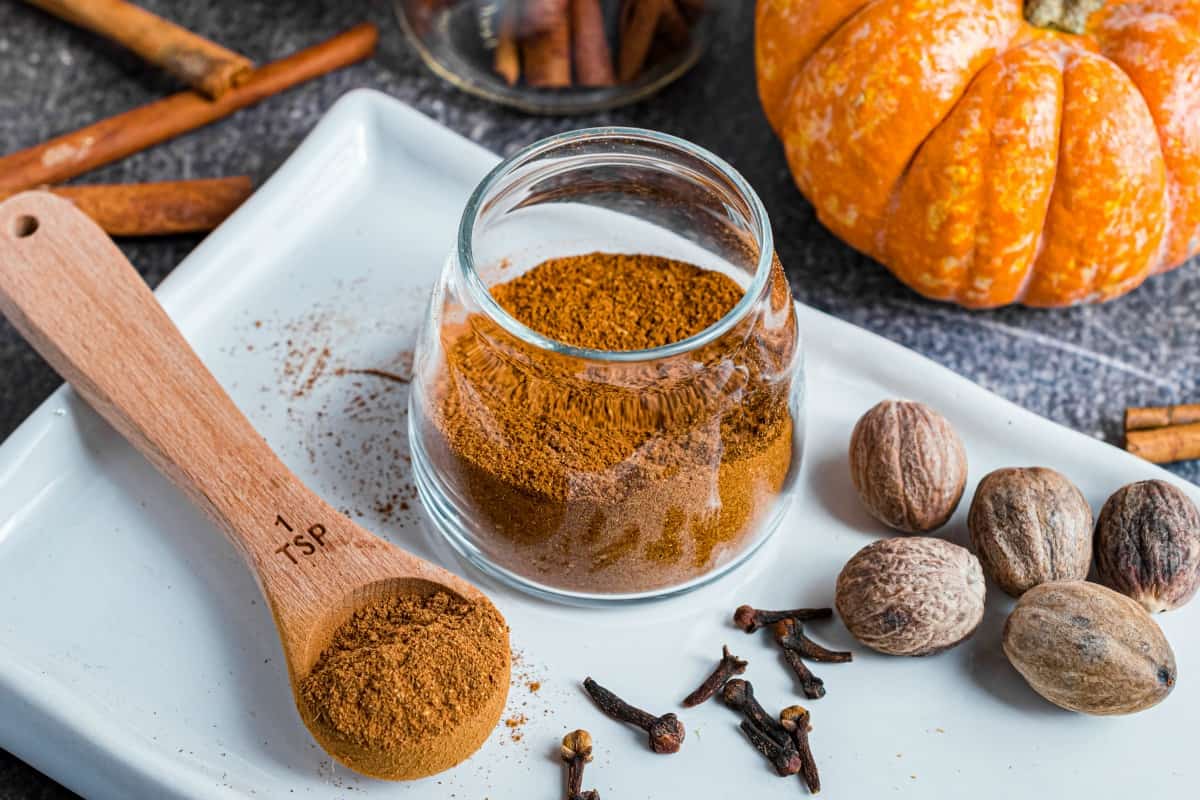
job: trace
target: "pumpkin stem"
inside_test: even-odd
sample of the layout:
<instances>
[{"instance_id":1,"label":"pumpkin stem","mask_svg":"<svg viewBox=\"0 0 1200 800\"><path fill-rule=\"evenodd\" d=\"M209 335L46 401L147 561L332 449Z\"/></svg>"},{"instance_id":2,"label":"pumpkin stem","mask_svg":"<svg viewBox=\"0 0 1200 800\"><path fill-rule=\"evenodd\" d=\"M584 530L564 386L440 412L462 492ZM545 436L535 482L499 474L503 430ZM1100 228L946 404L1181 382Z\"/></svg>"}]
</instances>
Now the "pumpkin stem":
<instances>
[{"instance_id":1,"label":"pumpkin stem","mask_svg":"<svg viewBox=\"0 0 1200 800\"><path fill-rule=\"evenodd\" d=\"M1025 18L1033 25L1082 35L1087 29L1087 22L1090 16L1105 5L1105 0L1025 0Z\"/></svg>"}]
</instances>

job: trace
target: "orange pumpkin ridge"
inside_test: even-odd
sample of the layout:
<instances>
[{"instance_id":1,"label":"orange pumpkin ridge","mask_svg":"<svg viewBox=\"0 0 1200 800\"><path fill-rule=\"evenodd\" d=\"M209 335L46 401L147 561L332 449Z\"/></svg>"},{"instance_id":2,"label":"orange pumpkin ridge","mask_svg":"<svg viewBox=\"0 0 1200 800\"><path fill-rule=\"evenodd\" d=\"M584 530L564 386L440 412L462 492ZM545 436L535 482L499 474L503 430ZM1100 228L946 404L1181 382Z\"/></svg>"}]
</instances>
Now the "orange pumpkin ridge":
<instances>
[{"instance_id":1,"label":"orange pumpkin ridge","mask_svg":"<svg viewBox=\"0 0 1200 800\"><path fill-rule=\"evenodd\" d=\"M772 36L756 36L756 59L760 100L775 131L780 132L787 99L791 93L796 74L816 49L872 0L760 0L756 10L756 30L771 30Z\"/></svg>"},{"instance_id":2,"label":"orange pumpkin ridge","mask_svg":"<svg viewBox=\"0 0 1200 800\"><path fill-rule=\"evenodd\" d=\"M1018 31L1019 0L892 0L869 5L814 51L797 76L782 128L785 150L797 183L814 204L822 222L853 247L879 257L886 209L901 174L922 142L958 101L972 77Z\"/></svg>"},{"instance_id":3,"label":"orange pumpkin ridge","mask_svg":"<svg viewBox=\"0 0 1200 800\"><path fill-rule=\"evenodd\" d=\"M1200 3L1197 0L1068 0L1062 18L1082 36L1034 27L1025 21L1023 0L760 0L755 21L759 90L768 118L782 139L790 170L825 226L853 247L880 261L921 295L980 308L1017 302L1041 307L1110 300L1200 251Z\"/></svg>"},{"instance_id":4,"label":"orange pumpkin ridge","mask_svg":"<svg viewBox=\"0 0 1200 800\"><path fill-rule=\"evenodd\" d=\"M1027 284L1041 241L1041 234L1055 177L1061 116L1062 56L1040 43L1031 43L1003 53L981 70L953 111L925 140L897 189L895 206L888 221L884 255L898 277L926 297L978 307L1014 302Z\"/></svg>"},{"instance_id":5,"label":"orange pumpkin ridge","mask_svg":"<svg viewBox=\"0 0 1200 800\"><path fill-rule=\"evenodd\" d=\"M1155 2L1126 3L1107 9L1094 23L1094 31L1103 53L1121 68L1133 81L1148 104L1160 138L1166 167L1171 208L1170 234L1162 260L1155 268L1155 272L1165 271L1181 264L1200 251L1200 148L1200 42L1200 1L1159 0Z\"/></svg>"}]
</instances>

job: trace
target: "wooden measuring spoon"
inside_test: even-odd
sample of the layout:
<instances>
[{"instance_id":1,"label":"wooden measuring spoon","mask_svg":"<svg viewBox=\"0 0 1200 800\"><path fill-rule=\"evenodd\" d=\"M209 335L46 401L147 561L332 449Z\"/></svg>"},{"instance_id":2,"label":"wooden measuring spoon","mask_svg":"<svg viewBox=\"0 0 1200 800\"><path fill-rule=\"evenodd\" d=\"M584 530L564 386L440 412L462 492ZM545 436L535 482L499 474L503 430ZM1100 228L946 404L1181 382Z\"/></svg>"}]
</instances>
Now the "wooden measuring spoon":
<instances>
[{"instance_id":1,"label":"wooden measuring spoon","mask_svg":"<svg viewBox=\"0 0 1200 800\"><path fill-rule=\"evenodd\" d=\"M0 311L77 392L220 527L257 577L279 633L298 712L316 739L335 759L364 774L391 779L413 779L444 770L464 760L484 742L498 721L507 697L508 674L494 684L492 695L469 720L433 740L407 741L387 751L366 750L326 727L296 690L336 630L364 601L383 595L446 591L473 603L491 603L476 587L447 571L391 545L348 520L306 487L275 455L192 350L132 266L102 230L67 201L45 192L27 192L0 203Z\"/></svg>"}]
</instances>

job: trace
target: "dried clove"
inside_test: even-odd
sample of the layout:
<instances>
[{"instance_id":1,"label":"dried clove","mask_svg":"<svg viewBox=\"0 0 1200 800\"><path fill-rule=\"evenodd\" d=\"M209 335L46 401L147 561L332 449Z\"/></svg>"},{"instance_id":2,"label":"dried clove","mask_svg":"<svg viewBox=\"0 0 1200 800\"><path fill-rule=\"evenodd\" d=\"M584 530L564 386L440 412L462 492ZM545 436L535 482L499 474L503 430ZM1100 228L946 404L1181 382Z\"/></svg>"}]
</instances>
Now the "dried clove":
<instances>
[{"instance_id":1,"label":"dried clove","mask_svg":"<svg viewBox=\"0 0 1200 800\"><path fill-rule=\"evenodd\" d=\"M802 767L801 757L793 744L780 745L747 720L742 720L740 727L755 748L770 762L779 776L784 777L799 773Z\"/></svg>"},{"instance_id":2,"label":"dried clove","mask_svg":"<svg viewBox=\"0 0 1200 800\"><path fill-rule=\"evenodd\" d=\"M820 791L820 779L817 766L810 747L809 738L809 733L811 729L809 712L803 707L797 705L782 709L780 716L780 723L788 732L793 740L795 748L800 755L801 765L800 772L810 792L817 795Z\"/></svg>"},{"instance_id":3,"label":"dried clove","mask_svg":"<svg viewBox=\"0 0 1200 800\"><path fill-rule=\"evenodd\" d=\"M727 646L723 646L723 654L721 660L715 670L701 683L699 687L686 697L681 704L686 707L693 707L707 701L733 676L743 674L748 666L748 662L731 654Z\"/></svg>"},{"instance_id":4,"label":"dried clove","mask_svg":"<svg viewBox=\"0 0 1200 800\"><path fill-rule=\"evenodd\" d=\"M800 682L803 693L808 699L815 700L824 697L826 692L822 679L814 675L803 661L799 652L784 647L782 651L785 659L792 668Z\"/></svg>"},{"instance_id":5,"label":"dried clove","mask_svg":"<svg viewBox=\"0 0 1200 800\"><path fill-rule=\"evenodd\" d=\"M627 703L589 677L582 683L590 697L605 714L617 720L635 725L648 733L651 751L666 754L675 753L679 750L685 735L685 727L673 712L657 717Z\"/></svg>"},{"instance_id":6,"label":"dried clove","mask_svg":"<svg viewBox=\"0 0 1200 800\"><path fill-rule=\"evenodd\" d=\"M739 678L735 678L726 682L722 690L722 698L729 707L743 714L746 719L778 744L785 745L790 741L791 737L778 721L766 713L754 696L752 683Z\"/></svg>"},{"instance_id":7,"label":"dried clove","mask_svg":"<svg viewBox=\"0 0 1200 800\"><path fill-rule=\"evenodd\" d=\"M772 765L779 776L786 776L798 773L802 767L801 757L791 736L780 722L769 716L754 698L752 685L742 679L731 679L725 685L722 695L727 705L743 714L744 718L740 727L751 743Z\"/></svg>"},{"instance_id":8,"label":"dried clove","mask_svg":"<svg viewBox=\"0 0 1200 800\"><path fill-rule=\"evenodd\" d=\"M832 608L807 608L771 611L757 609L747 605L742 605L736 609L733 618L734 624L747 633L752 633L762 628L784 619L792 619L800 621L807 621L832 618L833 612Z\"/></svg>"},{"instance_id":9,"label":"dried clove","mask_svg":"<svg viewBox=\"0 0 1200 800\"><path fill-rule=\"evenodd\" d=\"M584 765L592 761L592 742L590 734L585 730L580 729L567 734L562 740L561 759L567 766L567 785L566 800L599 800L599 793L595 790L582 791L582 782Z\"/></svg>"},{"instance_id":10,"label":"dried clove","mask_svg":"<svg viewBox=\"0 0 1200 800\"><path fill-rule=\"evenodd\" d=\"M851 652L843 651L831 651L811 640L805 635L802 623L793 618L786 618L775 623L772 630L776 641L783 649L798 652L804 659L825 663L846 663L852 661L853 656Z\"/></svg>"}]
</instances>

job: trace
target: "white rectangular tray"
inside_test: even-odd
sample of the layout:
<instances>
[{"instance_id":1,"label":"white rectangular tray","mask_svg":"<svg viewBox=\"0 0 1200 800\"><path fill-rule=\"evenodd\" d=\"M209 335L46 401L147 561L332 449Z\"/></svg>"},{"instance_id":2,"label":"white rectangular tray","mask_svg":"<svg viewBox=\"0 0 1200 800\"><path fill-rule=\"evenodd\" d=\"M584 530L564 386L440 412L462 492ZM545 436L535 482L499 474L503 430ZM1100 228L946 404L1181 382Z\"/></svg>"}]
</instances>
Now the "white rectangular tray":
<instances>
[{"instance_id":1,"label":"white rectangular tray","mask_svg":"<svg viewBox=\"0 0 1200 800\"><path fill-rule=\"evenodd\" d=\"M1076 481L1097 509L1110 492L1131 480L1172 477L1111 447L1032 415L907 350L813 310L800 307L809 378L808 439L798 498L780 532L745 568L709 587L667 602L617 610L581 610L530 600L472 573L509 619L518 660L506 719L481 751L454 771L416 783L386 785L336 768L312 742L294 711L275 634L252 579L220 535L68 389L57 391L0 449L0 744L86 797L262 797L561 798L558 740L566 730L586 726L595 736L598 754L585 779L607 798L795 797L803 791L797 779L777 779L742 738L735 715L715 702L681 713L689 731L681 754L664 758L647 752L643 735L601 717L578 688L588 674L635 702L665 713L709 672L724 642L752 662L748 675L769 708L799 701L789 674L765 636L749 637L729 625L731 609L746 601L764 607L831 604L835 575L851 553L885 532L861 510L850 486L845 451L853 420L882 397L902 396L929 401L949 416L968 444L971 488L990 469L1014 465L1054 466ZM463 571L422 523L405 458L406 386L354 370L381 368L402 374L429 288L452 244L461 206L495 157L383 95L358 91L344 98L272 179L163 283L158 296L202 357L287 463L329 500L393 542ZM858 648L838 622L816 626L814 636L829 646L856 650L853 664L820 666L829 696L812 704L815 747L828 797L1081 798L1193 796L1200 775L1194 750L1200 695L1193 666L1200 658L1200 604L1159 618L1177 652L1181 682L1165 704L1137 716L1104 720L1063 712L1037 697L1004 660L997 638L1012 601L992 587L985 624L964 646L930 659L891 659ZM945 534L964 541L965 502Z\"/></svg>"}]
</instances>

